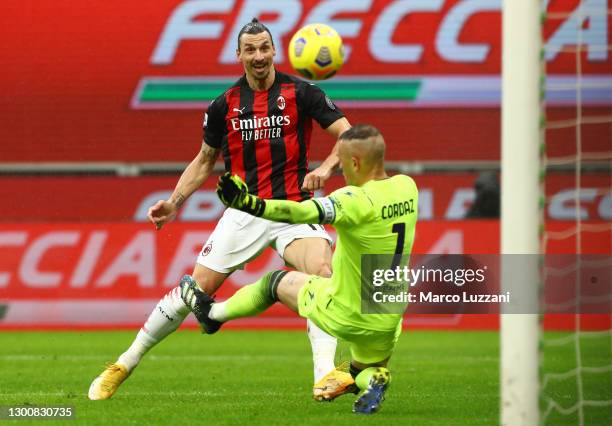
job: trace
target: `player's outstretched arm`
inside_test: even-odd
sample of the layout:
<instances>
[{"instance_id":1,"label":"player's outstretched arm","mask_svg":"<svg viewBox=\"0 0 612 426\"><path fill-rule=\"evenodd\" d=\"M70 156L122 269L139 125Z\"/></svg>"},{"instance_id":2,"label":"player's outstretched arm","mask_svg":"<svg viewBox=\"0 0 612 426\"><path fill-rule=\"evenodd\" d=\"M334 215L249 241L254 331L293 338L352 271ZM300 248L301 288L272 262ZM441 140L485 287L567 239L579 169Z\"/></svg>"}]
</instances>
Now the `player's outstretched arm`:
<instances>
[{"instance_id":1,"label":"player's outstretched arm","mask_svg":"<svg viewBox=\"0 0 612 426\"><path fill-rule=\"evenodd\" d=\"M310 200L299 202L287 200L264 200L248 192L247 186L239 176L233 175L226 173L219 178L217 189L217 193L220 199L225 205L248 213L253 215L274 221L292 223L320 223L321 218L320 211L314 201Z\"/></svg>"},{"instance_id":2,"label":"player's outstretched arm","mask_svg":"<svg viewBox=\"0 0 612 426\"><path fill-rule=\"evenodd\" d=\"M321 165L306 175L301 189L306 190L313 191L324 187L325 181L327 181L339 163L338 148L338 140L340 136L344 131L348 130L351 126L346 118L342 117L334 122L324 130L337 140L329 156L321 163Z\"/></svg>"},{"instance_id":3,"label":"player's outstretched arm","mask_svg":"<svg viewBox=\"0 0 612 426\"><path fill-rule=\"evenodd\" d=\"M199 153L186 168L182 174L171 196L168 200L160 200L148 210L148 219L155 225L158 230L166 223L174 219L179 209L191 194L197 190L210 175L213 169L220 150L203 143Z\"/></svg>"}]
</instances>

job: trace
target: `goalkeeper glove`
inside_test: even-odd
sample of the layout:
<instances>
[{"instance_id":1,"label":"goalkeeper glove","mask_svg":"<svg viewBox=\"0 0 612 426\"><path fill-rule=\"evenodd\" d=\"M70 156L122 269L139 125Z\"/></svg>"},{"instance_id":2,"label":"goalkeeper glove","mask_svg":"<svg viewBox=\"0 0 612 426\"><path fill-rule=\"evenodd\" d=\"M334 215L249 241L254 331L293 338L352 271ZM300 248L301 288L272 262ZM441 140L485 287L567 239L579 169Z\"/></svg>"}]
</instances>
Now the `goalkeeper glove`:
<instances>
[{"instance_id":1,"label":"goalkeeper glove","mask_svg":"<svg viewBox=\"0 0 612 426\"><path fill-rule=\"evenodd\" d=\"M248 189L246 184L238 175L231 175L228 171L219 178L216 191L219 198L225 206L237 209L258 217L262 216L265 209L265 201L257 196L248 193Z\"/></svg>"}]
</instances>

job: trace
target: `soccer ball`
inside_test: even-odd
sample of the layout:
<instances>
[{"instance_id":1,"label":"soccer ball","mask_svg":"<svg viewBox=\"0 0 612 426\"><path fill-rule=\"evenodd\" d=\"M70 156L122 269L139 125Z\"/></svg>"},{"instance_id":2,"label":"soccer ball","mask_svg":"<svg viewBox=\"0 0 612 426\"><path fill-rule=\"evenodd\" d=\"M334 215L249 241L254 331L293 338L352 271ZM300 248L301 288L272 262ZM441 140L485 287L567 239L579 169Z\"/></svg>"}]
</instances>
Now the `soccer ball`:
<instances>
[{"instance_id":1,"label":"soccer ball","mask_svg":"<svg viewBox=\"0 0 612 426\"><path fill-rule=\"evenodd\" d=\"M321 80L331 78L342 67L344 60L344 50L342 40L338 33L334 29L327 25L323 24L311 24L303 27L294 34L289 44L288 50L290 63L295 70L307 79L314 80Z\"/></svg>"}]
</instances>

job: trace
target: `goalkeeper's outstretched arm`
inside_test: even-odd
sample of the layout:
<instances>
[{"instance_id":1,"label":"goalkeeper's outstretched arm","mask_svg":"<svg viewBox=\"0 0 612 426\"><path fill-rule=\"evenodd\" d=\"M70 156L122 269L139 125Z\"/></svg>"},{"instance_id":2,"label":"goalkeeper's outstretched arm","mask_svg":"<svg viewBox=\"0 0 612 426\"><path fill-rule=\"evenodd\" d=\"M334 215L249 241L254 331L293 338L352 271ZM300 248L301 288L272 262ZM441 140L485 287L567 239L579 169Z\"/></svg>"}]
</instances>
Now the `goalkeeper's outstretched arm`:
<instances>
[{"instance_id":1,"label":"goalkeeper's outstretched arm","mask_svg":"<svg viewBox=\"0 0 612 426\"><path fill-rule=\"evenodd\" d=\"M279 222L285 222L295 224L301 223L310 224L331 223L325 219L329 217L324 214L324 205L329 210L328 204L332 203L327 199L320 199L323 201L308 200L300 202L288 200L264 200L248 192L247 186L238 176L227 173L220 177L217 188L217 193L220 199L225 205L248 213L252 215Z\"/></svg>"},{"instance_id":2,"label":"goalkeeper's outstretched arm","mask_svg":"<svg viewBox=\"0 0 612 426\"><path fill-rule=\"evenodd\" d=\"M273 221L290 223L295 224L319 224L324 223L319 204L314 200L308 200L299 202L288 200L265 200L265 207L263 211L262 217Z\"/></svg>"}]
</instances>

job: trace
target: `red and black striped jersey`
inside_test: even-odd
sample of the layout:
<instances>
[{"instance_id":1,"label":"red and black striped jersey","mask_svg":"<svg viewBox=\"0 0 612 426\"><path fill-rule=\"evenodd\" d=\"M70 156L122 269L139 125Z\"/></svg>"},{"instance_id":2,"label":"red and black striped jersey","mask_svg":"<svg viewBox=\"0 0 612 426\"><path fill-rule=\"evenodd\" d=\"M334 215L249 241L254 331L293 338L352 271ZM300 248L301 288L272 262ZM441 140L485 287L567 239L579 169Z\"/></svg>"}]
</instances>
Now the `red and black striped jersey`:
<instances>
[{"instance_id":1,"label":"red and black striped jersey","mask_svg":"<svg viewBox=\"0 0 612 426\"><path fill-rule=\"evenodd\" d=\"M308 157L313 118L325 129L344 115L340 109L316 86L295 77L276 71L274 84L266 91L253 91L244 76L209 105L204 120L204 141L213 148L222 149L225 163L225 170L238 175L247 183L250 192L263 198L284 199L299 201L313 197L311 193L300 189L308 169Z\"/></svg>"}]
</instances>

